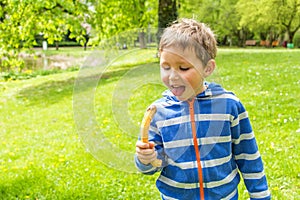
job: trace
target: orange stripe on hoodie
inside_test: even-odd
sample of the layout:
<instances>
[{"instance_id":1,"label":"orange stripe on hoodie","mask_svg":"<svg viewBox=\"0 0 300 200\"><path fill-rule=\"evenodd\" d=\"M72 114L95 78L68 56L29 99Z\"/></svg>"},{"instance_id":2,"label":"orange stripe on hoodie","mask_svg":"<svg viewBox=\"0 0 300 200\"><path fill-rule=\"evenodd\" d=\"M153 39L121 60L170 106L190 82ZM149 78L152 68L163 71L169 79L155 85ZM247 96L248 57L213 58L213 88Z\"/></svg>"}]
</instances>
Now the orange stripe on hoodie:
<instances>
[{"instance_id":1,"label":"orange stripe on hoodie","mask_svg":"<svg viewBox=\"0 0 300 200\"><path fill-rule=\"evenodd\" d=\"M203 176L201 163L200 156L199 148L197 139L196 126L195 122L194 107L194 99L190 101L187 102L189 103L190 115L192 130L194 146L195 151L196 155L198 170L198 176L200 187L200 199L203 200L204 200L204 195L203 180Z\"/></svg>"}]
</instances>

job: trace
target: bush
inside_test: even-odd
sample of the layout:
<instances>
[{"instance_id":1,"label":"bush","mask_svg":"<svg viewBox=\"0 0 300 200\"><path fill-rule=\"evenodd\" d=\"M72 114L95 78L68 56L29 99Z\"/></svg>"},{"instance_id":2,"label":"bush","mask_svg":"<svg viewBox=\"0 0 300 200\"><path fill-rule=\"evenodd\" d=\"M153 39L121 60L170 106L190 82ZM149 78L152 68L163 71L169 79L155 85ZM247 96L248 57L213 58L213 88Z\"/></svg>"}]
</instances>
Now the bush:
<instances>
[{"instance_id":1,"label":"bush","mask_svg":"<svg viewBox=\"0 0 300 200\"><path fill-rule=\"evenodd\" d=\"M56 68L48 70L38 70L34 71L30 70L21 71L19 72L15 71L1 72L0 75L0 82L1 80L5 81L9 81L14 80L12 81L18 80L22 80L34 78L40 76L45 76L53 74L61 73L67 71L75 71L79 70L79 67L74 66L64 70L62 69Z\"/></svg>"},{"instance_id":2,"label":"bush","mask_svg":"<svg viewBox=\"0 0 300 200\"><path fill-rule=\"evenodd\" d=\"M293 40L294 46L300 48L300 31L298 31L295 35Z\"/></svg>"}]
</instances>

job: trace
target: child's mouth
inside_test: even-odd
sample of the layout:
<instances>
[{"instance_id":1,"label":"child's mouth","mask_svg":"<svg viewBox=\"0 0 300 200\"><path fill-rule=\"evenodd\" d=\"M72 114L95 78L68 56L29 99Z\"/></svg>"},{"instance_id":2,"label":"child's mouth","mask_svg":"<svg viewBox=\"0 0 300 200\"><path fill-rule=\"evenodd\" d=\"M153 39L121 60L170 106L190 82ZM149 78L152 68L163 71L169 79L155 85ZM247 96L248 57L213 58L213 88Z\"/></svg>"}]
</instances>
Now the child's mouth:
<instances>
[{"instance_id":1,"label":"child's mouth","mask_svg":"<svg viewBox=\"0 0 300 200\"><path fill-rule=\"evenodd\" d=\"M184 93L185 89L185 86L171 86L171 92L176 96L180 96Z\"/></svg>"}]
</instances>

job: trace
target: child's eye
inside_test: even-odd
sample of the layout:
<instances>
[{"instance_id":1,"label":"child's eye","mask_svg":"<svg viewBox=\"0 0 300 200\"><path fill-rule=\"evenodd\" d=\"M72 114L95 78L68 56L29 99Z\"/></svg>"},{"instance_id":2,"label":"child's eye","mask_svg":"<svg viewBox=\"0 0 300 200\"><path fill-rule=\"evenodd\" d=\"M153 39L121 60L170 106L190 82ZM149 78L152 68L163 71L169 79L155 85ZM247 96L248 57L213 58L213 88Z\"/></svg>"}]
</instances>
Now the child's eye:
<instances>
[{"instance_id":1,"label":"child's eye","mask_svg":"<svg viewBox=\"0 0 300 200\"><path fill-rule=\"evenodd\" d=\"M168 70L172 67L166 65L162 65L161 68L163 68L164 70Z\"/></svg>"},{"instance_id":2,"label":"child's eye","mask_svg":"<svg viewBox=\"0 0 300 200\"><path fill-rule=\"evenodd\" d=\"M190 67L188 67L180 66L180 70L182 71L186 71L190 69Z\"/></svg>"}]
</instances>

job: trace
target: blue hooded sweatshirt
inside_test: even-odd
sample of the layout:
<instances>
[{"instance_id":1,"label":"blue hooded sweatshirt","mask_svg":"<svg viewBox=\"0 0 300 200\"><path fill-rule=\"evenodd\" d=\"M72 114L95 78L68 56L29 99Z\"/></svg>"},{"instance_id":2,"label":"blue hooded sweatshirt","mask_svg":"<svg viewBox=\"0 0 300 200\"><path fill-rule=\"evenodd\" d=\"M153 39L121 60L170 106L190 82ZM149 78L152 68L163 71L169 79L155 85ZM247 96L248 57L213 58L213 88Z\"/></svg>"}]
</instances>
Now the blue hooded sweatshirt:
<instances>
[{"instance_id":1,"label":"blue hooded sweatshirt","mask_svg":"<svg viewBox=\"0 0 300 200\"><path fill-rule=\"evenodd\" d=\"M180 101L168 90L163 93L163 98L162 98L153 103L157 107L157 111L152 120L149 131L149 140L154 142L158 158L163 161L161 167L155 167L150 164L144 166L135 155L136 166L140 172L150 175L160 171L160 175L156 183L163 199L195 200L199 199L204 200L238 199L238 185L240 181L240 176L242 175L251 200L259 199L264 200L271 198L263 168L263 164L246 110L240 101L234 94L223 89L221 86L214 83L205 83L207 87L205 91L198 95L192 101Z\"/></svg>"}]
</instances>

